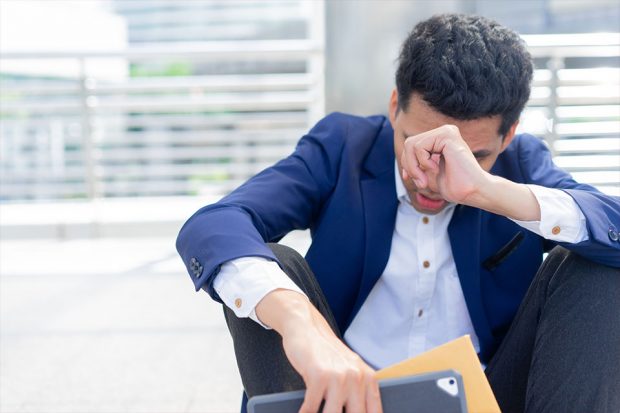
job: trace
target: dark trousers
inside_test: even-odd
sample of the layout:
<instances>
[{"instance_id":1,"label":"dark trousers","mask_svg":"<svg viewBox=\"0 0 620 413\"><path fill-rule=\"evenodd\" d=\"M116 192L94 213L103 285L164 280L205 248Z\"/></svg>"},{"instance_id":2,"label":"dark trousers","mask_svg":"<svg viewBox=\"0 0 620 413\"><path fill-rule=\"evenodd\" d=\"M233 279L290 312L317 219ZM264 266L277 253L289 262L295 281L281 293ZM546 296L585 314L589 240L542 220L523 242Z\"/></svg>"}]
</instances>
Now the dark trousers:
<instances>
[{"instance_id":1,"label":"dark trousers","mask_svg":"<svg viewBox=\"0 0 620 413\"><path fill-rule=\"evenodd\" d=\"M486 375L503 412L593 413L597 412L620 413L620 270L596 264L557 246L542 264L531 285L505 338L486 369ZM230 309L225 308L224 313L233 340L238 366L247 396L301 389L305 387L302 379L289 363L283 350L281 337L274 330L266 330L250 319L238 319ZM270 244L285 272L305 293L330 324L338 337L342 338L325 298L307 263L296 251L278 244Z\"/></svg>"}]
</instances>

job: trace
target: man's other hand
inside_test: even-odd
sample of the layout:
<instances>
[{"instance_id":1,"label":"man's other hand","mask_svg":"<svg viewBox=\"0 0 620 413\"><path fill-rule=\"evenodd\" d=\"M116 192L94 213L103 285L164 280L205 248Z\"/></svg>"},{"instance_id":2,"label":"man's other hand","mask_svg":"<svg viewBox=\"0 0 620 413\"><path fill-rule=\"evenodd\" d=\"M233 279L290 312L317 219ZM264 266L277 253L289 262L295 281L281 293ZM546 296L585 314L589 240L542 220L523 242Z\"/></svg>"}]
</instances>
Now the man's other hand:
<instances>
[{"instance_id":1,"label":"man's other hand","mask_svg":"<svg viewBox=\"0 0 620 413\"><path fill-rule=\"evenodd\" d=\"M293 291L279 289L267 294L256 307L256 313L261 322L272 327L282 336L285 353L295 370L302 376L307 388L304 402L300 410L301 413L316 413L324 400L323 413L341 413L343 408L348 412L371 413L382 412L378 383L373 370L355 353L348 348L334 333L325 319L306 297Z\"/></svg>"}]
</instances>

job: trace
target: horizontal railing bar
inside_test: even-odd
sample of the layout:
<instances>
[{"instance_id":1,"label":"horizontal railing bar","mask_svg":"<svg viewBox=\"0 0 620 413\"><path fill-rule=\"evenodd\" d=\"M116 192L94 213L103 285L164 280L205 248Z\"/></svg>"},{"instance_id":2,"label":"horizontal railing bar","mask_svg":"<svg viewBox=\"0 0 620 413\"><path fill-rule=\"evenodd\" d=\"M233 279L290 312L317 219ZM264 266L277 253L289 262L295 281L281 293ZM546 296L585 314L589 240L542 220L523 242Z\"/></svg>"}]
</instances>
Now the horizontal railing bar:
<instances>
[{"instance_id":1,"label":"horizontal railing bar","mask_svg":"<svg viewBox=\"0 0 620 413\"><path fill-rule=\"evenodd\" d=\"M600 121L598 122L559 122L556 126L557 133L562 135L575 134L595 135L596 134L620 134L620 122L616 121Z\"/></svg>"},{"instance_id":2,"label":"horizontal railing bar","mask_svg":"<svg viewBox=\"0 0 620 413\"><path fill-rule=\"evenodd\" d=\"M521 35L521 37L526 43L528 48L551 47L584 46L609 45L609 46L620 45L620 33L616 32L602 32L600 33L577 33L555 34L537 34Z\"/></svg>"},{"instance_id":3,"label":"horizontal railing bar","mask_svg":"<svg viewBox=\"0 0 620 413\"><path fill-rule=\"evenodd\" d=\"M253 158L275 157L289 154L293 148L281 145L261 145L249 148L247 147L238 147L236 151L234 147L215 147L207 148L193 147L145 148L122 148L124 149L111 148L103 150L99 149L95 149L95 158L103 162L110 161L147 160L163 160L202 159Z\"/></svg>"},{"instance_id":4,"label":"horizontal railing bar","mask_svg":"<svg viewBox=\"0 0 620 413\"><path fill-rule=\"evenodd\" d=\"M193 97L181 96L150 98L130 98L122 99L118 98L94 99L87 102L91 111L104 110L145 110L158 110L171 112L190 109L247 110L269 110L293 108L298 109L305 109L313 100L312 94L305 92L278 92L276 93L261 93L237 95L227 94ZM3 113L9 113L27 110L32 111L44 111L51 112L55 110L76 110L81 107L79 101L73 102L64 100L44 103L6 102L2 104L1 109Z\"/></svg>"},{"instance_id":5,"label":"horizontal railing bar","mask_svg":"<svg viewBox=\"0 0 620 413\"><path fill-rule=\"evenodd\" d=\"M584 139L580 138L576 139L559 139L553 142L555 150L559 152L568 151L594 151L598 150L605 151L616 151L620 152L620 135L619 137L607 138L596 138Z\"/></svg>"},{"instance_id":6,"label":"horizontal railing bar","mask_svg":"<svg viewBox=\"0 0 620 413\"><path fill-rule=\"evenodd\" d=\"M177 145L198 146L220 144L225 143L238 144L242 145L247 143L258 142L263 143L270 142L285 143L296 142L304 135L306 131L302 129L281 129L277 130L263 130L254 132L246 131L182 131L167 132L163 131L159 132L131 132L126 135L114 136L108 135L96 141L94 145L107 147L114 146L123 146L135 144L162 145Z\"/></svg>"},{"instance_id":7,"label":"horizontal railing bar","mask_svg":"<svg viewBox=\"0 0 620 413\"><path fill-rule=\"evenodd\" d=\"M619 97L615 96L604 97L589 96L585 97L557 97L557 104L562 106L585 105L589 106L592 105L617 105L620 101ZM545 106L549 104L549 97L539 98L534 97L529 100L528 105L533 106Z\"/></svg>"},{"instance_id":8,"label":"horizontal railing bar","mask_svg":"<svg viewBox=\"0 0 620 413\"><path fill-rule=\"evenodd\" d=\"M94 145L102 148L117 147L123 147L133 145L148 145L157 147L162 145L205 146L211 146L217 144L226 144L231 143L238 144L274 142L278 144L296 142L307 132L303 129L267 129L258 131L238 130L229 130L197 131L193 130L183 131L149 131L139 132L133 131L123 135L115 135L105 134L95 140ZM19 145L22 153L30 149L35 150L39 149L39 139L35 136L27 136L19 140ZM61 141L64 146L73 145L81 146L83 138L79 136L64 136Z\"/></svg>"},{"instance_id":9,"label":"horizontal railing bar","mask_svg":"<svg viewBox=\"0 0 620 413\"><path fill-rule=\"evenodd\" d=\"M567 156L559 155L554 158L554 162L559 166L567 169L574 168L593 168L597 169L616 168L620 168L620 156L614 155L596 155L574 156Z\"/></svg>"},{"instance_id":10,"label":"horizontal railing bar","mask_svg":"<svg viewBox=\"0 0 620 413\"><path fill-rule=\"evenodd\" d=\"M620 56L620 51L618 45L605 46L593 45L591 46L566 46L562 47L550 46L533 47L528 49L533 58L537 58L558 57L556 58L579 57L591 57L595 58L604 57L613 57Z\"/></svg>"},{"instance_id":11,"label":"horizontal railing bar","mask_svg":"<svg viewBox=\"0 0 620 413\"><path fill-rule=\"evenodd\" d=\"M572 174L574 179L580 182L584 182L593 183L597 185L606 184L614 184L620 186L620 170L615 172L596 171L582 172L576 172Z\"/></svg>"},{"instance_id":12,"label":"horizontal railing bar","mask_svg":"<svg viewBox=\"0 0 620 413\"><path fill-rule=\"evenodd\" d=\"M108 93L115 92L119 93L154 92L158 91L167 92L177 90L191 89L187 93L194 93L195 88L204 91L226 91L230 92L241 91L282 90L303 89L312 87L315 81L308 73L282 73L280 74L199 76L187 77L162 77L128 78L124 81L110 82L97 82L93 79L87 81L86 90L89 95L97 95L103 92ZM47 84L43 82L0 82L1 89L3 94L10 93L52 94L56 92L73 92L77 94L81 91L79 84L71 85L63 85Z\"/></svg>"},{"instance_id":13,"label":"horizontal railing bar","mask_svg":"<svg viewBox=\"0 0 620 413\"><path fill-rule=\"evenodd\" d=\"M258 161L252 163L242 162L234 162L222 164L216 164L212 163L180 164L161 163L145 165L134 164L112 165L100 165L95 168L95 176L100 180L113 179L127 179L138 176L146 179L154 177L175 177L187 179L198 176L218 175L223 174L228 176L227 181L231 175L240 171L249 172L257 172L275 163L274 161ZM54 176L49 173L38 173L30 170L20 174L0 174L4 182L8 184L18 184L44 182L55 182L59 179L67 179L83 178L84 167L67 168L62 176Z\"/></svg>"},{"instance_id":14,"label":"horizontal railing bar","mask_svg":"<svg viewBox=\"0 0 620 413\"><path fill-rule=\"evenodd\" d=\"M133 60L177 58L181 57L192 58L196 60L231 59L243 61L252 60L265 60L282 59L287 60L304 59L311 55L322 53L322 49L317 42L309 40L249 40L237 41L220 40L195 43L197 42L177 42L174 47L146 44L148 45L133 46L124 50L95 51L91 50L73 51L69 52L61 51L50 52L45 50L21 52L0 52L0 59L56 59L111 58L125 58Z\"/></svg>"},{"instance_id":15,"label":"horizontal railing bar","mask_svg":"<svg viewBox=\"0 0 620 413\"><path fill-rule=\"evenodd\" d=\"M195 113L185 114L171 113L155 114L145 113L128 116L124 114L99 114L93 121L95 126L101 124L108 129L115 127L165 127L169 128L182 127L202 127L213 128L232 125L237 129L250 128L264 128L294 126L307 126L307 113L303 111L281 111L273 112L263 111L261 112L234 112L223 114L209 114ZM50 117L31 117L23 119L1 119L0 128L7 125L46 125L50 123ZM71 114L67 116L55 116L52 120L64 120L80 122L79 114Z\"/></svg>"}]
</instances>

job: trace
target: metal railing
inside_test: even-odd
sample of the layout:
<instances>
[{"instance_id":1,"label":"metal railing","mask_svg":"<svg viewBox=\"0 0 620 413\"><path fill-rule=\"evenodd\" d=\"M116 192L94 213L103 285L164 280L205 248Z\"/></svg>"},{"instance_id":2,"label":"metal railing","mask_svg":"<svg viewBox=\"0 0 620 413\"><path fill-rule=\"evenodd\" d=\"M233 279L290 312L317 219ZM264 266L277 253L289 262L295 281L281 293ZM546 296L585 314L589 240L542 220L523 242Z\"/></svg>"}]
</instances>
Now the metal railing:
<instances>
[{"instance_id":1,"label":"metal railing","mask_svg":"<svg viewBox=\"0 0 620 413\"><path fill-rule=\"evenodd\" d=\"M206 42L199 45L150 46L134 47L124 51L89 53L8 53L0 55L0 61L29 60L37 65L59 58L76 62L77 75L62 79L0 78L0 199L8 200L97 198L127 196L224 194L260 170L290 153L296 142L324 112L324 28L314 20L308 39L298 40ZM620 34L596 35L524 36L537 63L532 96L521 122L521 129L544 137L554 152L556 162L571 172L578 180L594 184L606 192L620 196ZM102 59L119 59L134 64L166 65L181 61L195 68L225 66L227 73L186 74L179 76L124 77L112 79L94 78L88 74L89 65ZM322 22L322 2L316 2L318 21Z\"/></svg>"},{"instance_id":2,"label":"metal railing","mask_svg":"<svg viewBox=\"0 0 620 413\"><path fill-rule=\"evenodd\" d=\"M577 181L593 184L606 193L620 196L620 33L595 33L589 34L554 35L533 35L523 36L537 64L531 98L523 115L521 130L537 134L545 139L553 153L556 164L570 172Z\"/></svg>"},{"instance_id":3,"label":"metal railing","mask_svg":"<svg viewBox=\"0 0 620 413\"><path fill-rule=\"evenodd\" d=\"M294 2L275 2L271 8L261 8L244 17L247 23L271 13L280 13L280 18L306 25L304 38L268 40L227 40L130 46L127 50L111 51L0 53L0 66L8 67L16 61L37 65L72 62L65 77L17 76L4 74L0 79L0 200L69 199L96 199L105 197L209 194L226 192L260 170L290 153L299 137L324 114L324 10L322 1L299 5ZM125 68L124 73L103 77L92 74L101 62L113 62ZM238 3L241 10L254 3ZM238 16L226 8L230 18Z\"/></svg>"}]
</instances>

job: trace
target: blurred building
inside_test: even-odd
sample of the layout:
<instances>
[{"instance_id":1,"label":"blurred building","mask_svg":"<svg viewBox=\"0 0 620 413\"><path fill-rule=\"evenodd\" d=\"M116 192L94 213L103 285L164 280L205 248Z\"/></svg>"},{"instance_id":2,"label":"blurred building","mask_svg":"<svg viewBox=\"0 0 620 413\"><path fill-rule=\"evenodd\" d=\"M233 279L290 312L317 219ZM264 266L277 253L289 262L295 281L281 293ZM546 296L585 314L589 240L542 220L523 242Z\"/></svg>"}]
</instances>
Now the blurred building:
<instances>
[{"instance_id":1,"label":"blurred building","mask_svg":"<svg viewBox=\"0 0 620 413\"><path fill-rule=\"evenodd\" d=\"M416 23L435 14L452 12L477 14L494 19L522 34L584 33L589 32L620 32L620 3L615 0L533 0L521 1L499 0L416 0L412 1L392 0L377 1L326 1L326 112L342 111L360 114L385 113L390 92L394 85L395 64L401 43ZM604 66L620 67L617 56L610 59L586 59L590 67ZM583 59L569 59L570 67L584 66ZM545 59L537 61L538 67L545 68Z\"/></svg>"},{"instance_id":2,"label":"blurred building","mask_svg":"<svg viewBox=\"0 0 620 413\"><path fill-rule=\"evenodd\" d=\"M620 60L619 35L620 6L613 0L530 0L521 2L489 0L384 0L380 1L248 0L103 0L94 2L62 2L71 5L69 12L53 8L46 2L11 2L31 9L18 16L1 1L0 124L0 200L85 199L212 194L225 194L255 173L290 153L298 140L325 112L340 111L362 115L386 113L400 44L417 22L440 12L476 13L493 18L523 34L617 32L609 37L587 34L582 36L530 37L537 70L531 102L521 125L547 139L558 156L557 160L585 181L620 194L620 97L618 92ZM31 35L32 44L43 49L25 47L21 36L8 29L19 27ZM98 15L79 12L85 3L98 6ZM35 79L30 74L42 70L51 76ZM101 26L106 21L122 22L118 28ZM112 61L119 70L113 76L107 68ZM43 30L43 24L56 24L57 29ZM93 32L109 43L92 40ZM68 44L80 45L72 50L60 47ZM6 47L7 38L19 46ZM122 36L122 44L108 42Z\"/></svg>"},{"instance_id":3,"label":"blurred building","mask_svg":"<svg viewBox=\"0 0 620 413\"><path fill-rule=\"evenodd\" d=\"M0 200L60 199L95 199L104 197L192 195L227 192L252 175L290 153L297 139L324 114L324 50L323 3L297 0L275 1L104 1L97 4L125 21L128 47L110 47L106 50L85 47L79 51L63 51L54 47L33 52L41 53L44 65L60 57L79 70L62 89L48 81L36 84L29 79L3 76L2 117L12 119L2 123L3 144L0 153L3 184L0 188ZM128 76L112 78L100 76L96 70L104 62L121 59ZM3 51L3 64L9 57L23 65L32 65L32 60L21 51ZM82 19L80 28L70 24L74 39L97 27L90 19ZM39 137L56 136L54 150L40 149ZM42 20L52 16L36 8L30 12ZM27 18L27 13L6 13L8 19ZM38 44L44 44L42 33L31 30ZM59 158L59 167L51 168L48 159ZM65 100L67 88L72 94L70 103Z\"/></svg>"}]
</instances>

